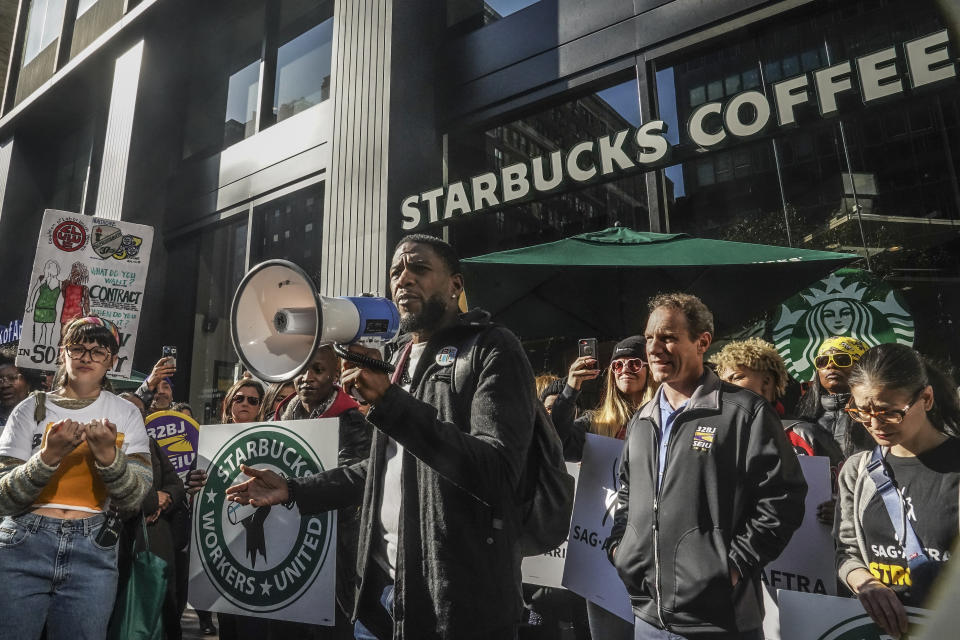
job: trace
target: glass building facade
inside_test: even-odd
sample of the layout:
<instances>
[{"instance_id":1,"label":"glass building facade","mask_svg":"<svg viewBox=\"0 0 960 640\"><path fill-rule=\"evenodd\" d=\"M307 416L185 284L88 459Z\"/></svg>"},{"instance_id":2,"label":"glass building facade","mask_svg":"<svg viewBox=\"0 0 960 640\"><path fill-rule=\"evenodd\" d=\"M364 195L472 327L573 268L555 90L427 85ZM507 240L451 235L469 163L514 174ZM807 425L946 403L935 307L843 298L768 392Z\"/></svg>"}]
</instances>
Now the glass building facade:
<instances>
[{"instance_id":1,"label":"glass building facade","mask_svg":"<svg viewBox=\"0 0 960 640\"><path fill-rule=\"evenodd\" d=\"M206 421L213 420L238 364L229 336L231 294L247 269L266 258L286 258L323 277L332 296L384 290L390 248L402 235L403 199L519 164L564 159L574 145L663 120L672 154L654 167L635 167L581 181L563 181L507 204L425 225L422 230L444 236L466 257L523 247L619 225L636 230L854 253L857 263L902 295L913 313L919 350L960 365L960 171L960 82L955 77L914 91L906 44L947 29L949 64L956 70L960 33L951 4L932 0L853 0L564 2L559 0L380 0L348 5L307 0L78 0L20 0L0 121L0 243L33 243L43 209L54 208L100 216L107 211L157 230L149 293L135 367L149 372L162 344L178 344L182 366L178 399L189 399ZM777 85L892 48L894 61L881 69L898 77L904 90L864 102L857 68L834 113L822 114L816 90L794 108L795 122L782 125L775 110L768 125L748 136L704 146L693 139L689 123L703 108L759 93L776 109ZM535 368L563 371L577 335L528 345ZM4 250L0 264L12 281L26 280L29 264ZM118 61L142 42L139 69L124 79ZM12 296L0 303L0 325L17 317L23 302ZM718 115L702 134L717 134ZM744 122L759 115L742 106Z\"/></svg>"}]
</instances>

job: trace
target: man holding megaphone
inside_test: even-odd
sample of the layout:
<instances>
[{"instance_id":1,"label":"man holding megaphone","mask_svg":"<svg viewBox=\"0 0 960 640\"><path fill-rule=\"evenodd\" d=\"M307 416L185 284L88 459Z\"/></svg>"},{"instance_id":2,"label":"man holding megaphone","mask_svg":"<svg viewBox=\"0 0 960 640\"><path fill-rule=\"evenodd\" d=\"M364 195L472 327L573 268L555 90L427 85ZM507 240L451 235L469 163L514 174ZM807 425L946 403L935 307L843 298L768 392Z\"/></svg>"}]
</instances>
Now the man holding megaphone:
<instances>
[{"instance_id":1,"label":"man holding megaphone","mask_svg":"<svg viewBox=\"0 0 960 640\"><path fill-rule=\"evenodd\" d=\"M303 515L363 504L358 553L359 590L355 612L357 638L428 640L432 639L515 638L522 607L520 564L518 490L533 432L536 402L531 367L517 338L505 328L490 324L489 315L479 309L461 315L458 304L464 286L458 257L451 245L431 236L415 235L404 238L396 247L390 269L391 294L400 312L401 334L393 360L396 369L392 377L373 367L349 365L340 380L345 390L353 390L372 406L367 418L375 427L369 458L354 465L332 469L312 477L287 480L270 471L244 468L250 479L227 490L234 501L255 506L295 502ZM350 351L378 359L380 353L354 345ZM457 367L466 367L470 375L455 374Z\"/></svg>"}]
</instances>

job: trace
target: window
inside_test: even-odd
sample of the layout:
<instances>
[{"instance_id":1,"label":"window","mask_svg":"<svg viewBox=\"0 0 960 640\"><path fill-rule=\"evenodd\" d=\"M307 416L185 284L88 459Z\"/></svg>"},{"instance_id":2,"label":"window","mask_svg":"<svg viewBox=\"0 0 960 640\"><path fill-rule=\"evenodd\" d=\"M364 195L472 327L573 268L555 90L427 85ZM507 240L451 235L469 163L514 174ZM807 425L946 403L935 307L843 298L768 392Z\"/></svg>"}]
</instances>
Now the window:
<instances>
[{"instance_id":1,"label":"window","mask_svg":"<svg viewBox=\"0 0 960 640\"><path fill-rule=\"evenodd\" d=\"M23 59L23 64L26 65L42 51L59 38L63 25L66 0L33 0L30 5Z\"/></svg>"},{"instance_id":2,"label":"window","mask_svg":"<svg viewBox=\"0 0 960 640\"><path fill-rule=\"evenodd\" d=\"M49 204L51 208L78 213L93 213L95 188L92 182L92 173L96 168L93 161L94 133L93 121L89 121L77 130L60 138L60 144L57 155L53 194Z\"/></svg>"},{"instance_id":3,"label":"window","mask_svg":"<svg viewBox=\"0 0 960 640\"><path fill-rule=\"evenodd\" d=\"M255 134L257 125L259 77L260 61L254 61L231 75L228 80L227 99L223 140L224 148Z\"/></svg>"},{"instance_id":4,"label":"window","mask_svg":"<svg viewBox=\"0 0 960 640\"><path fill-rule=\"evenodd\" d=\"M446 0L447 16L447 24L459 31L468 31L487 25L519 11L538 2L540 0Z\"/></svg>"},{"instance_id":5,"label":"window","mask_svg":"<svg viewBox=\"0 0 960 640\"><path fill-rule=\"evenodd\" d=\"M506 166L563 151L580 141L595 139L641 124L639 95L636 79L632 78L594 93L581 96L522 118L494 126L484 131L450 133L448 141L450 182L464 180L489 171L496 172ZM473 217L459 218L449 225L449 239L465 257L563 238L580 233L606 228L618 222L636 230L649 229L645 177L639 173L609 181L582 186L569 185L533 201L510 205L491 215L480 213Z\"/></svg>"},{"instance_id":6,"label":"window","mask_svg":"<svg viewBox=\"0 0 960 640\"><path fill-rule=\"evenodd\" d=\"M297 6L304 3L284 2L281 20L281 32L290 34L278 48L275 89L273 101L273 114L277 123L329 98L333 27L333 20L329 6L317 6L315 2L307 3L306 8ZM316 25L305 29L303 25Z\"/></svg>"},{"instance_id":7,"label":"window","mask_svg":"<svg viewBox=\"0 0 960 640\"><path fill-rule=\"evenodd\" d=\"M896 283L911 305L917 326L916 347L960 365L960 340L957 333L960 262L960 193L956 185L956 168L960 162L960 87L954 82L922 94L907 93L870 105L850 101L841 120L820 117L814 102L794 127L771 126L765 138L730 141L722 147L697 150L684 126L707 86L706 97L712 101L719 92L710 88L722 81L729 100L734 63L739 65L743 88L761 87L768 95L773 82L844 60L936 31L944 24L931 7L903 12L903 3L828 0L777 21L771 21L730 36L726 42L655 61L657 116L671 125L666 137L674 145L674 165L663 170L665 181L674 191L663 202L669 232L684 232L703 237L871 255L870 270L892 283ZM738 60L727 54L738 50Z\"/></svg>"},{"instance_id":8,"label":"window","mask_svg":"<svg viewBox=\"0 0 960 640\"><path fill-rule=\"evenodd\" d=\"M219 424L223 398L236 377L239 361L232 344L230 328L230 312L233 295L246 270L247 222L244 214L243 221L220 226L205 233L200 242L196 295L196 312L191 377L190 402L199 420L204 424Z\"/></svg>"},{"instance_id":9,"label":"window","mask_svg":"<svg viewBox=\"0 0 960 640\"><path fill-rule=\"evenodd\" d=\"M318 183L253 208L253 230L251 236L251 264L278 258L292 261L310 273L317 273L321 266L320 253L323 219L324 183Z\"/></svg>"},{"instance_id":10,"label":"window","mask_svg":"<svg viewBox=\"0 0 960 640\"><path fill-rule=\"evenodd\" d=\"M209 6L199 10L195 36L197 68L190 71L190 86L183 145L183 158L210 156L329 98L333 24L333 3L302 0L262 1L246 1L235 10L225 14Z\"/></svg>"}]
</instances>

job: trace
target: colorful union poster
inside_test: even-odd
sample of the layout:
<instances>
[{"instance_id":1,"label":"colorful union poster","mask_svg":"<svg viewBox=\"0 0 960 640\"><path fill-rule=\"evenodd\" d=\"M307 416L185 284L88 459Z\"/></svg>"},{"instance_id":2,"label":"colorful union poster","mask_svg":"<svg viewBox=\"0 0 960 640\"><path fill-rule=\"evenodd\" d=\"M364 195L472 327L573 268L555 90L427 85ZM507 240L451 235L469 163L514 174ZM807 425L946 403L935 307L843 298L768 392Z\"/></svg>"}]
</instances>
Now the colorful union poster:
<instances>
[{"instance_id":1,"label":"colorful union poster","mask_svg":"<svg viewBox=\"0 0 960 640\"><path fill-rule=\"evenodd\" d=\"M146 417L145 425L148 436L156 440L160 447L165 453L180 477L185 480L188 472L196 459L199 436L199 425L193 418L182 413L174 411L158 411Z\"/></svg>"},{"instance_id":2,"label":"colorful union poster","mask_svg":"<svg viewBox=\"0 0 960 640\"><path fill-rule=\"evenodd\" d=\"M120 334L120 349L116 365L107 375L114 378L130 378L140 315L142 307L154 230L148 226L115 220L108 220L48 209L44 214L28 289L17 358L17 366L52 371L57 369L58 346L63 329L74 317L95 315L114 323Z\"/></svg>"}]
</instances>

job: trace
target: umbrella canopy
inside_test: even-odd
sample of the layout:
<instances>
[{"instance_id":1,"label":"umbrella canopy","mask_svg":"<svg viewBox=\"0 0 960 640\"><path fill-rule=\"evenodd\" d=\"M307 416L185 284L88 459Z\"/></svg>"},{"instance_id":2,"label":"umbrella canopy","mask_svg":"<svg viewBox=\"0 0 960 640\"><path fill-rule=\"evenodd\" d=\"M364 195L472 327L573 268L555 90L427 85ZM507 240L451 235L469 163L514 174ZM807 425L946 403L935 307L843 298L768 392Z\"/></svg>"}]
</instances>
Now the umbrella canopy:
<instances>
[{"instance_id":1,"label":"umbrella canopy","mask_svg":"<svg viewBox=\"0 0 960 640\"><path fill-rule=\"evenodd\" d=\"M731 330L836 269L858 259L857 255L697 238L682 234L641 233L624 228L610 228L544 244L489 254L462 260L469 303L492 312L494 319L515 330L524 340L564 336L614 339L641 332L647 313L647 299L659 292L684 291L698 296L713 310L717 330Z\"/></svg>"}]
</instances>

